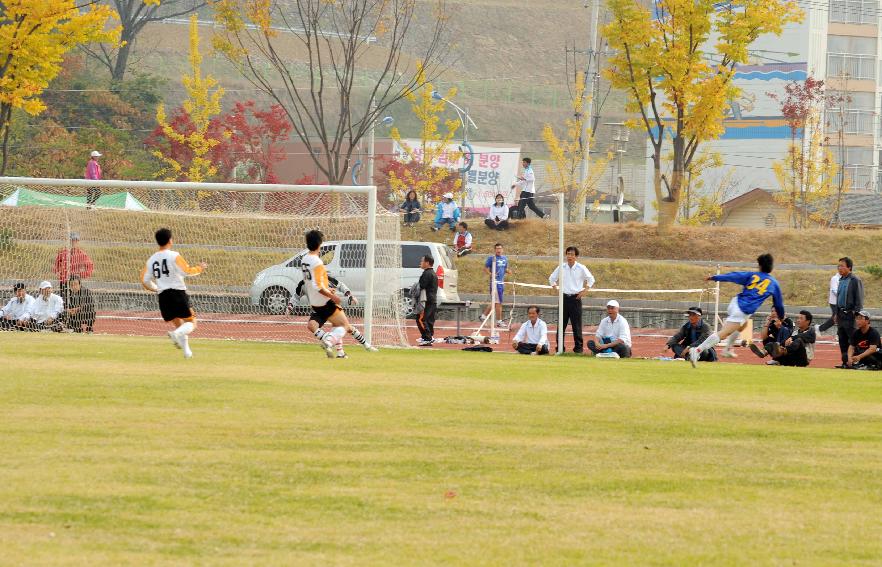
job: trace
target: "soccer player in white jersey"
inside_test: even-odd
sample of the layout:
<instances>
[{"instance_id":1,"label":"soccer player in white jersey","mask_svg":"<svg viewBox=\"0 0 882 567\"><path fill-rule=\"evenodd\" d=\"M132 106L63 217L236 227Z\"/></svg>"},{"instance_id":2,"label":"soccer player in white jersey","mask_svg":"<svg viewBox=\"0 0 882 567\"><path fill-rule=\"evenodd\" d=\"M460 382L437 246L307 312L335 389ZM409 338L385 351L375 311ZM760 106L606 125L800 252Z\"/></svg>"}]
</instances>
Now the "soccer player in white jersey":
<instances>
[{"instance_id":1,"label":"soccer player in white jersey","mask_svg":"<svg viewBox=\"0 0 882 567\"><path fill-rule=\"evenodd\" d=\"M195 314L192 310L183 277L201 274L207 266L204 261L197 266L190 266L178 252L171 250L173 244L171 230L162 227L154 235L160 249L148 259L141 275L142 286L149 291L157 293L160 310L163 320L174 323L175 329L168 332L168 336L176 347L183 350L184 358L192 358L192 353L188 343L188 336L196 327Z\"/></svg>"},{"instance_id":2,"label":"soccer player in white jersey","mask_svg":"<svg viewBox=\"0 0 882 567\"><path fill-rule=\"evenodd\" d=\"M319 254L319 250L323 241L323 234L317 230L310 230L305 236L306 244L309 251L302 259L301 264L306 291L312 310L308 324L308 328L320 342L328 357L333 359L335 343L341 343L346 330L369 352L376 352L377 349L368 344L364 336L351 324L340 306L341 298L330 287L327 271ZM329 321L333 327L330 332L323 331L322 326ZM336 358L346 358L345 353L340 349L337 354Z\"/></svg>"}]
</instances>

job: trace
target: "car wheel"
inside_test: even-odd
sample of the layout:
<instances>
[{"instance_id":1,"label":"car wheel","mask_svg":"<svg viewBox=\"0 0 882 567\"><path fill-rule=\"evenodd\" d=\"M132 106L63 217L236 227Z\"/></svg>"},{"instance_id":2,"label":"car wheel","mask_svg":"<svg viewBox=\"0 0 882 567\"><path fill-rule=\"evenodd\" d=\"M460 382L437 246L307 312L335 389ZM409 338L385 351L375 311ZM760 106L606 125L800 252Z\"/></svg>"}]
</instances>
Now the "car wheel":
<instances>
[{"instance_id":1,"label":"car wheel","mask_svg":"<svg viewBox=\"0 0 882 567\"><path fill-rule=\"evenodd\" d=\"M409 290L402 289L392 295L391 305L392 311L402 318L405 318L413 314L414 302L409 294Z\"/></svg>"},{"instance_id":2,"label":"car wheel","mask_svg":"<svg viewBox=\"0 0 882 567\"><path fill-rule=\"evenodd\" d=\"M288 290L283 287L273 286L265 290L261 296L261 306L269 313L277 315L284 314L286 310L290 296Z\"/></svg>"}]
</instances>

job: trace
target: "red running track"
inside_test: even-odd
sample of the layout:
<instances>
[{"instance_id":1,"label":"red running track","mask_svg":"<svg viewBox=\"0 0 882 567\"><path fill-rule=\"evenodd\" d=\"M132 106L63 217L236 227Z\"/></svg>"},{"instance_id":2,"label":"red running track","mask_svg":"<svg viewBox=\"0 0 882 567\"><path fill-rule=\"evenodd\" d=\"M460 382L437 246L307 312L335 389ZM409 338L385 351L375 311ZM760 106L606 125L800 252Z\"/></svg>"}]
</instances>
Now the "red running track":
<instances>
[{"instance_id":1,"label":"red running track","mask_svg":"<svg viewBox=\"0 0 882 567\"><path fill-rule=\"evenodd\" d=\"M237 315L204 313L198 315L198 328L193 337L199 338L250 340L263 340L287 342L310 342L314 340L306 328L307 316ZM158 312L99 312L96 332L119 335L158 336L169 330L169 324L162 321ZM632 329L633 357L653 358L665 355L664 349L667 338L675 332L671 329ZM816 348L813 367L831 368L840 362L839 350L834 337L824 336ZM764 364L748 349L738 347L736 359L720 359L726 363ZM492 346L495 351L513 353L511 342L515 335L515 330L499 330L500 344ZM435 338L457 335L455 321L437 321L435 327ZM414 346L420 335L413 320L406 320L406 332L409 343ZM438 343L430 347L419 347L434 350L461 350L465 345ZM460 334L469 335L478 328L478 322L462 322ZM584 327L583 334L586 339L592 338L596 327ZM572 336L568 334L566 349L571 352L573 344ZM549 324L549 335L553 337L557 326ZM360 327L361 321L354 321ZM489 334L485 328L483 335Z\"/></svg>"}]
</instances>

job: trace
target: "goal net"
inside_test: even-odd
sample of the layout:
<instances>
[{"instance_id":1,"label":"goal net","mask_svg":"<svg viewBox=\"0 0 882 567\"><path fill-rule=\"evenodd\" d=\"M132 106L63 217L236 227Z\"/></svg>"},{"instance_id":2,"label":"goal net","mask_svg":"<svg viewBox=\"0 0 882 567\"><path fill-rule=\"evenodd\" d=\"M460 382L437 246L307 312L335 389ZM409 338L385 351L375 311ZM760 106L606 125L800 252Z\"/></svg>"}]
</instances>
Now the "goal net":
<instances>
[{"instance_id":1,"label":"goal net","mask_svg":"<svg viewBox=\"0 0 882 567\"><path fill-rule=\"evenodd\" d=\"M0 178L0 295L4 305L12 295L13 284L22 283L36 296L40 281L48 280L70 306L90 300L94 305L94 333L158 335L169 329L159 315L156 296L141 288L139 275L148 258L156 249L154 232L163 226L172 230L174 246L190 264L208 263L206 273L186 280L193 307L197 314L200 337L307 342L315 340L307 330L308 303L296 295L302 276L299 258L305 249L304 234L311 229L322 230L326 240L321 252L330 276L348 286L357 303L343 302L351 321L369 333L375 346L398 346L406 344L400 308L402 292L399 216L377 208L374 187L213 184L13 178ZM88 309L66 327L87 331ZM72 297L71 287L89 290ZM70 283L71 276L79 276L80 282Z\"/></svg>"}]
</instances>

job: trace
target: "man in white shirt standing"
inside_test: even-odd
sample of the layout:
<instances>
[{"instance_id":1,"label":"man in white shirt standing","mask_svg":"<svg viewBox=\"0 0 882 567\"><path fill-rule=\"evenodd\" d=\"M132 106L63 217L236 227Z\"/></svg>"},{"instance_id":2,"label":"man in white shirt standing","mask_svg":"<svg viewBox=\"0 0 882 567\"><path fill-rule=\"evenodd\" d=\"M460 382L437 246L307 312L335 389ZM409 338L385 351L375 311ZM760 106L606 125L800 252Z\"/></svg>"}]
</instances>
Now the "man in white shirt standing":
<instances>
[{"instance_id":1,"label":"man in white shirt standing","mask_svg":"<svg viewBox=\"0 0 882 567\"><path fill-rule=\"evenodd\" d=\"M532 305L528 307L528 321L523 323L513 339L512 346L518 353L528 355L547 355L549 352L549 343L547 335L547 325L543 320L539 318L541 312L538 306Z\"/></svg>"},{"instance_id":2,"label":"man in white shirt standing","mask_svg":"<svg viewBox=\"0 0 882 567\"><path fill-rule=\"evenodd\" d=\"M608 315L601 322L596 331L596 337L597 341L589 340L587 345L590 350L596 354L609 352L614 353L621 358L627 358L631 356L631 348L632 344L629 324L619 313L619 303L615 300L609 300L606 307Z\"/></svg>"},{"instance_id":3,"label":"man in white shirt standing","mask_svg":"<svg viewBox=\"0 0 882 567\"><path fill-rule=\"evenodd\" d=\"M836 324L837 303L839 283L842 276L838 272L831 277L829 287L828 302L831 309L831 316L823 323L815 326L816 337Z\"/></svg>"},{"instance_id":4,"label":"man in white shirt standing","mask_svg":"<svg viewBox=\"0 0 882 567\"><path fill-rule=\"evenodd\" d=\"M35 300L33 305L32 314L33 321L32 326L36 330L50 329L57 332L62 330L61 324L58 320L64 309L63 299L59 295L52 293L52 284L48 281L42 281L39 286L40 294Z\"/></svg>"},{"instance_id":5,"label":"man in white shirt standing","mask_svg":"<svg viewBox=\"0 0 882 567\"><path fill-rule=\"evenodd\" d=\"M544 218L544 214L536 205L534 201L535 195L535 176L531 164L531 158L526 157L521 161L524 169L523 175L518 177L518 182L511 187L513 188L520 187L520 195L517 207L517 218L521 219L525 218L525 208L528 207L536 213L540 218Z\"/></svg>"},{"instance_id":6,"label":"man in white shirt standing","mask_svg":"<svg viewBox=\"0 0 882 567\"><path fill-rule=\"evenodd\" d=\"M553 288L557 289L559 280L564 295L563 312L558 328L557 339L557 346L565 344L565 331L568 320L571 326L574 337L574 352L583 353L582 316L582 297L595 284L595 279L589 270L582 264L575 260L579 255L578 247L570 246L566 249L566 262L554 270L549 278L549 282Z\"/></svg>"},{"instance_id":7,"label":"man in white shirt standing","mask_svg":"<svg viewBox=\"0 0 882 567\"><path fill-rule=\"evenodd\" d=\"M17 329L24 330L29 326L32 316L32 311L35 299L27 293L24 283L16 283L13 287L14 296L0 311L0 329Z\"/></svg>"}]
</instances>

